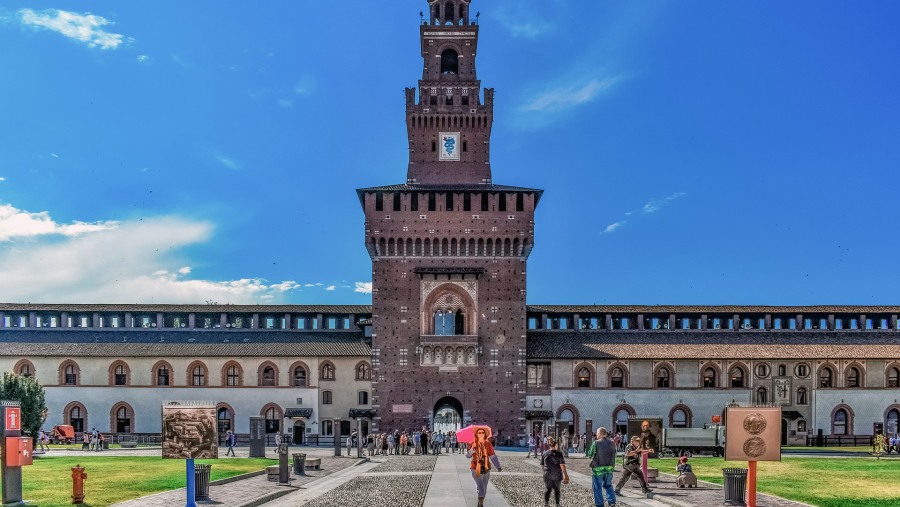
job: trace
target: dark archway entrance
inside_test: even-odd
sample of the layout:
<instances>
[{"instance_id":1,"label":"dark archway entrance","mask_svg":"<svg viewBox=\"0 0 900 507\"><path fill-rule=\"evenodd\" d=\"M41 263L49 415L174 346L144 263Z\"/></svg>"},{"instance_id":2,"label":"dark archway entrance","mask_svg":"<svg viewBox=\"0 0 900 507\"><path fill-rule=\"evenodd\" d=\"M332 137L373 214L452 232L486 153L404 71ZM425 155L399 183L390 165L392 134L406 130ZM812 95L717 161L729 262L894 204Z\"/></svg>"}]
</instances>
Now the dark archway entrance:
<instances>
[{"instance_id":1,"label":"dark archway entrance","mask_svg":"<svg viewBox=\"0 0 900 507\"><path fill-rule=\"evenodd\" d=\"M461 402L453 396L447 396L440 399L436 402L432 416L432 430L445 433L452 431L454 432L463 427L463 408Z\"/></svg>"},{"instance_id":2,"label":"dark archway entrance","mask_svg":"<svg viewBox=\"0 0 900 507\"><path fill-rule=\"evenodd\" d=\"M296 420L293 424L293 436L292 443L295 445L305 445L305 438L306 428L305 421L301 420Z\"/></svg>"},{"instance_id":3,"label":"dark archway entrance","mask_svg":"<svg viewBox=\"0 0 900 507\"><path fill-rule=\"evenodd\" d=\"M787 445L788 428L788 422L786 419L782 419L781 430L781 443L782 447Z\"/></svg>"}]
</instances>

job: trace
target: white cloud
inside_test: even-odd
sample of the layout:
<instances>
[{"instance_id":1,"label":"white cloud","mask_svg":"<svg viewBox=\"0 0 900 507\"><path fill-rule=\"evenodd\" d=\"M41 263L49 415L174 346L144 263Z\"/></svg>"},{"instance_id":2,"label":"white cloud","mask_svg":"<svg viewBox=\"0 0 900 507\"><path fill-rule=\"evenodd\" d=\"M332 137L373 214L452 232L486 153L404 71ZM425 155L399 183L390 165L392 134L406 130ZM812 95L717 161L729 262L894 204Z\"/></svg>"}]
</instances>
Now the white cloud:
<instances>
[{"instance_id":1,"label":"white cloud","mask_svg":"<svg viewBox=\"0 0 900 507\"><path fill-rule=\"evenodd\" d=\"M608 225L606 228L601 234L606 234L611 233L623 226L627 224L627 221L621 221Z\"/></svg>"},{"instance_id":2,"label":"white cloud","mask_svg":"<svg viewBox=\"0 0 900 507\"><path fill-rule=\"evenodd\" d=\"M125 37L121 34L106 32L102 27L113 23L105 18L88 13L82 14L55 9L49 9L39 12L27 8L19 10L19 15L23 24L55 31L65 36L81 41L92 47L98 47L102 49L115 49L125 41Z\"/></svg>"},{"instance_id":3,"label":"white cloud","mask_svg":"<svg viewBox=\"0 0 900 507\"><path fill-rule=\"evenodd\" d=\"M120 223L112 221L91 223L76 221L70 224L60 224L51 219L47 212L33 213L17 209L9 204L0 205L0 241L9 241L13 239L55 235L73 237L89 233L117 228Z\"/></svg>"},{"instance_id":4,"label":"white cloud","mask_svg":"<svg viewBox=\"0 0 900 507\"><path fill-rule=\"evenodd\" d=\"M0 182L6 181L6 178L4 177L0 177Z\"/></svg>"},{"instance_id":5,"label":"white cloud","mask_svg":"<svg viewBox=\"0 0 900 507\"><path fill-rule=\"evenodd\" d=\"M323 290L329 291L333 291L337 288L336 287L335 285L331 285L327 287Z\"/></svg>"},{"instance_id":6,"label":"white cloud","mask_svg":"<svg viewBox=\"0 0 900 507\"><path fill-rule=\"evenodd\" d=\"M357 292L365 294L372 294L372 282L355 282L355 287L354 292Z\"/></svg>"},{"instance_id":7,"label":"white cloud","mask_svg":"<svg viewBox=\"0 0 900 507\"><path fill-rule=\"evenodd\" d=\"M220 153L215 153L214 158L221 164L229 169L236 170L240 169L239 164L232 158L227 156Z\"/></svg>"},{"instance_id":8,"label":"white cloud","mask_svg":"<svg viewBox=\"0 0 900 507\"><path fill-rule=\"evenodd\" d=\"M533 100L522 107L523 110L533 112L554 112L569 109L593 100L601 94L609 89L618 81L620 77L613 77L602 79L593 79L587 82L579 82L563 87L554 88L541 93Z\"/></svg>"},{"instance_id":9,"label":"white cloud","mask_svg":"<svg viewBox=\"0 0 900 507\"><path fill-rule=\"evenodd\" d=\"M664 207L673 201L687 194L683 192L678 192L662 199L652 199L643 205L639 211L629 211L624 213L625 218L636 214L643 215L647 215L658 212ZM600 234L608 234L614 232L629 223L627 220L622 220L608 225Z\"/></svg>"},{"instance_id":10,"label":"white cloud","mask_svg":"<svg viewBox=\"0 0 900 507\"><path fill-rule=\"evenodd\" d=\"M7 206L0 207L0 229L8 240L0 252L0 300L57 303L200 303L210 300L239 304L280 301L291 291L299 288L299 284L290 280L274 283L251 277L225 281L190 279L191 269L177 253L187 246L204 243L212 238L212 224L173 217L146 218L141 221L107 222L88 224L77 222L71 225L59 225L46 213L29 213Z\"/></svg>"},{"instance_id":11,"label":"white cloud","mask_svg":"<svg viewBox=\"0 0 900 507\"><path fill-rule=\"evenodd\" d=\"M136 60L140 63L144 63L149 64L150 62L150 57L147 55L137 55Z\"/></svg>"}]
</instances>

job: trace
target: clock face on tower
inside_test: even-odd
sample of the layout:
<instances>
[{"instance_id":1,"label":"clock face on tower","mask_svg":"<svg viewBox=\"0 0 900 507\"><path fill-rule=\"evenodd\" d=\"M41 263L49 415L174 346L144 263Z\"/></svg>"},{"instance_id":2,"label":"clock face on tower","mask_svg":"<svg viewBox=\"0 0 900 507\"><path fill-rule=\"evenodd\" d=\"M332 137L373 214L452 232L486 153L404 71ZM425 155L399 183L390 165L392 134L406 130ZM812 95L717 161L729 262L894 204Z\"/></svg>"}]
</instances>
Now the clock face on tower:
<instances>
[{"instance_id":1,"label":"clock face on tower","mask_svg":"<svg viewBox=\"0 0 900 507\"><path fill-rule=\"evenodd\" d=\"M460 161L460 132L441 132L439 135L439 160L444 161Z\"/></svg>"}]
</instances>

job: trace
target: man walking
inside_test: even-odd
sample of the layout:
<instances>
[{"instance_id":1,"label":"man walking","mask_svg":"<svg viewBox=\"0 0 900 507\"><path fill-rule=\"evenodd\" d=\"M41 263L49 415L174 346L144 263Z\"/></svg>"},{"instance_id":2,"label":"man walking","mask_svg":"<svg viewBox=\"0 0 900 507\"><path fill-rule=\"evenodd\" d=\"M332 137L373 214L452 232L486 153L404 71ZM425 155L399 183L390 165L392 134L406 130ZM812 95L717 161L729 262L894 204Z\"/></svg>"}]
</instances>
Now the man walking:
<instances>
[{"instance_id":1,"label":"man walking","mask_svg":"<svg viewBox=\"0 0 900 507\"><path fill-rule=\"evenodd\" d=\"M231 430L227 430L226 439L227 448L225 456L230 456L228 455L235 456L234 447L236 440L236 436Z\"/></svg>"},{"instance_id":2,"label":"man walking","mask_svg":"<svg viewBox=\"0 0 900 507\"><path fill-rule=\"evenodd\" d=\"M632 476L637 477L644 495L648 495L650 491L640 466L640 457L642 452L650 452L651 450L642 448L640 444L642 438L636 435L631 438L631 443L625 448L625 452L623 460L623 474L615 488L615 493L620 494L621 489Z\"/></svg>"},{"instance_id":3,"label":"man walking","mask_svg":"<svg viewBox=\"0 0 900 507\"><path fill-rule=\"evenodd\" d=\"M613 489L612 484L613 473L615 468L616 452L615 446L612 441L608 439L608 431L603 426L596 430L596 439L586 454L591 460L590 465L592 472L592 482L595 507L604 507L604 500L603 496L605 491L607 507L614 507L616 503L616 493Z\"/></svg>"}]
</instances>

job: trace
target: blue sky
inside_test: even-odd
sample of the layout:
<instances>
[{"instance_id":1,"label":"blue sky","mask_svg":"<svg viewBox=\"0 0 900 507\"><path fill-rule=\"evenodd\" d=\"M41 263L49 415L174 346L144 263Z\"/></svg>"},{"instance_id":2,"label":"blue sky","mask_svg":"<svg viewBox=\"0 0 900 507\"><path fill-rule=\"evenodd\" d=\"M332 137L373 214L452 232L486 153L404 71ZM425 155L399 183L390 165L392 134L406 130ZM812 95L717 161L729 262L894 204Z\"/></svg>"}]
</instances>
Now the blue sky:
<instances>
[{"instance_id":1,"label":"blue sky","mask_svg":"<svg viewBox=\"0 0 900 507\"><path fill-rule=\"evenodd\" d=\"M472 10L481 12L478 70L484 86L497 88L491 158L495 183L545 189L536 218L536 244L528 265L529 304L899 304L896 288L900 176L900 3L663 1L474 0ZM0 12L0 302L369 304L372 266L363 246L363 216L354 189L405 181L407 158L403 88L416 85L423 66L418 51L418 11L427 9L425 0L348 2L104 1L3 2Z\"/></svg>"}]
</instances>

